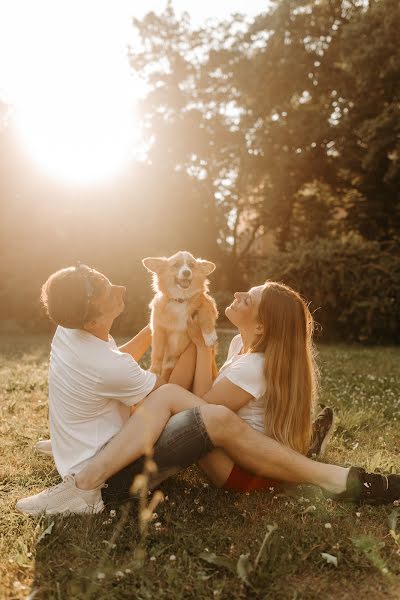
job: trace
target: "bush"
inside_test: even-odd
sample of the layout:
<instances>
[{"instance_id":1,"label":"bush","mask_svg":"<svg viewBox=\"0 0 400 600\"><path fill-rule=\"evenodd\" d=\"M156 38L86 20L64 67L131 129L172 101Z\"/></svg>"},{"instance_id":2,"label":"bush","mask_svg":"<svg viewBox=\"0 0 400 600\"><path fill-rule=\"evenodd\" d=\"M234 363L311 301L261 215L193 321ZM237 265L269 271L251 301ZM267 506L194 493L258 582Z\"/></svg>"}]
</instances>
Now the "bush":
<instances>
[{"instance_id":1,"label":"bush","mask_svg":"<svg viewBox=\"0 0 400 600\"><path fill-rule=\"evenodd\" d=\"M256 282L267 278L284 282L300 292L310 303L310 308L321 327L318 336L327 341L332 340L358 341L365 343L400 343L400 247L397 243L387 244L385 248L377 242L367 241L356 234L336 240L322 239L290 247L285 251L277 251L259 263L251 274Z\"/></svg>"}]
</instances>

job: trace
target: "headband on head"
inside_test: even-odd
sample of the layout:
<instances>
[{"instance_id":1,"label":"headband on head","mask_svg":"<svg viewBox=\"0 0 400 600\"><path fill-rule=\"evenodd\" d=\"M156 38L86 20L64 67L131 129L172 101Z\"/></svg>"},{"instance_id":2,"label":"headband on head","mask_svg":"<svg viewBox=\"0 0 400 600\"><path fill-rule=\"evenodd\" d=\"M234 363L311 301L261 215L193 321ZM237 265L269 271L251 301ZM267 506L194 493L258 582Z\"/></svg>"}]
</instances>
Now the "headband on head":
<instances>
[{"instance_id":1,"label":"headband on head","mask_svg":"<svg viewBox=\"0 0 400 600\"><path fill-rule=\"evenodd\" d=\"M82 322L84 323L89 311L90 305L90 301L93 296L95 292L95 289L92 282L90 277L94 270L87 265L77 260L74 266L75 270L84 281L86 298L86 307L82 318Z\"/></svg>"}]
</instances>

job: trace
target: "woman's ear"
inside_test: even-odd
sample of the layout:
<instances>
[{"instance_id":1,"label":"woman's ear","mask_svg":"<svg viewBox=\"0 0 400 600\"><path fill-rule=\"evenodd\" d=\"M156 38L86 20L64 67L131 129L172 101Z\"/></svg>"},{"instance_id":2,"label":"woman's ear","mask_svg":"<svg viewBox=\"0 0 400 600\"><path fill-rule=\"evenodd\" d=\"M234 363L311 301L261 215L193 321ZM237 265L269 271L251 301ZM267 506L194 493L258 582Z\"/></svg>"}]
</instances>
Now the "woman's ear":
<instances>
[{"instance_id":1,"label":"woman's ear","mask_svg":"<svg viewBox=\"0 0 400 600\"><path fill-rule=\"evenodd\" d=\"M262 324L262 323L258 322L256 326L255 333L258 335L262 335L264 332L264 328Z\"/></svg>"}]
</instances>

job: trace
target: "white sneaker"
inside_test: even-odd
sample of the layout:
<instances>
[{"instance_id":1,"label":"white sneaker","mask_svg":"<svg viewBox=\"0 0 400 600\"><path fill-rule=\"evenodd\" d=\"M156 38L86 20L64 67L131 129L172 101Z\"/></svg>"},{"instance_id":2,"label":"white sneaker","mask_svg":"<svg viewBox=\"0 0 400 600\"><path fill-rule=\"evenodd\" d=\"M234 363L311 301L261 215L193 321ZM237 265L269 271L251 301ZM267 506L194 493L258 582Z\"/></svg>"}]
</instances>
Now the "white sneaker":
<instances>
[{"instance_id":1,"label":"white sneaker","mask_svg":"<svg viewBox=\"0 0 400 600\"><path fill-rule=\"evenodd\" d=\"M35 447L36 451L42 454L49 456L53 456L51 441L50 439L48 440L41 440L36 443Z\"/></svg>"},{"instance_id":2,"label":"white sneaker","mask_svg":"<svg viewBox=\"0 0 400 600\"><path fill-rule=\"evenodd\" d=\"M21 512L31 515L69 513L99 513L104 509L104 505L101 494L102 485L92 490L82 490L76 487L74 475L67 475L60 484L48 488L38 494L19 500L16 505L16 509Z\"/></svg>"}]
</instances>

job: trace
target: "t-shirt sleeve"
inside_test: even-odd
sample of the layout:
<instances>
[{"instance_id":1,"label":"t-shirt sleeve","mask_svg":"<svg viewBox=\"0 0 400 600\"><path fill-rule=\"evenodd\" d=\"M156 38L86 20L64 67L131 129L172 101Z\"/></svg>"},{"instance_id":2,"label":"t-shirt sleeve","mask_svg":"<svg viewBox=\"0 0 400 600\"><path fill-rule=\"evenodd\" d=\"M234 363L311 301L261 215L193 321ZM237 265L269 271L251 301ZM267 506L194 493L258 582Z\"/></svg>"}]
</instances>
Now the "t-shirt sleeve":
<instances>
[{"instance_id":1,"label":"t-shirt sleeve","mask_svg":"<svg viewBox=\"0 0 400 600\"><path fill-rule=\"evenodd\" d=\"M227 379L250 394L255 398L258 398L264 395L266 390L266 382L264 372L264 357L257 354L245 354L230 366L225 376Z\"/></svg>"},{"instance_id":2,"label":"t-shirt sleeve","mask_svg":"<svg viewBox=\"0 0 400 600\"><path fill-rule=\"evenodd\" d=\"M128 354L116 351L112 353L106 366L102 369L101 376L97 391L100 397L116 399L129 406L131 406L139 402L151 392L156 382L156 375L141 368L139 364Z\"/></svg>"}]
</instances>

